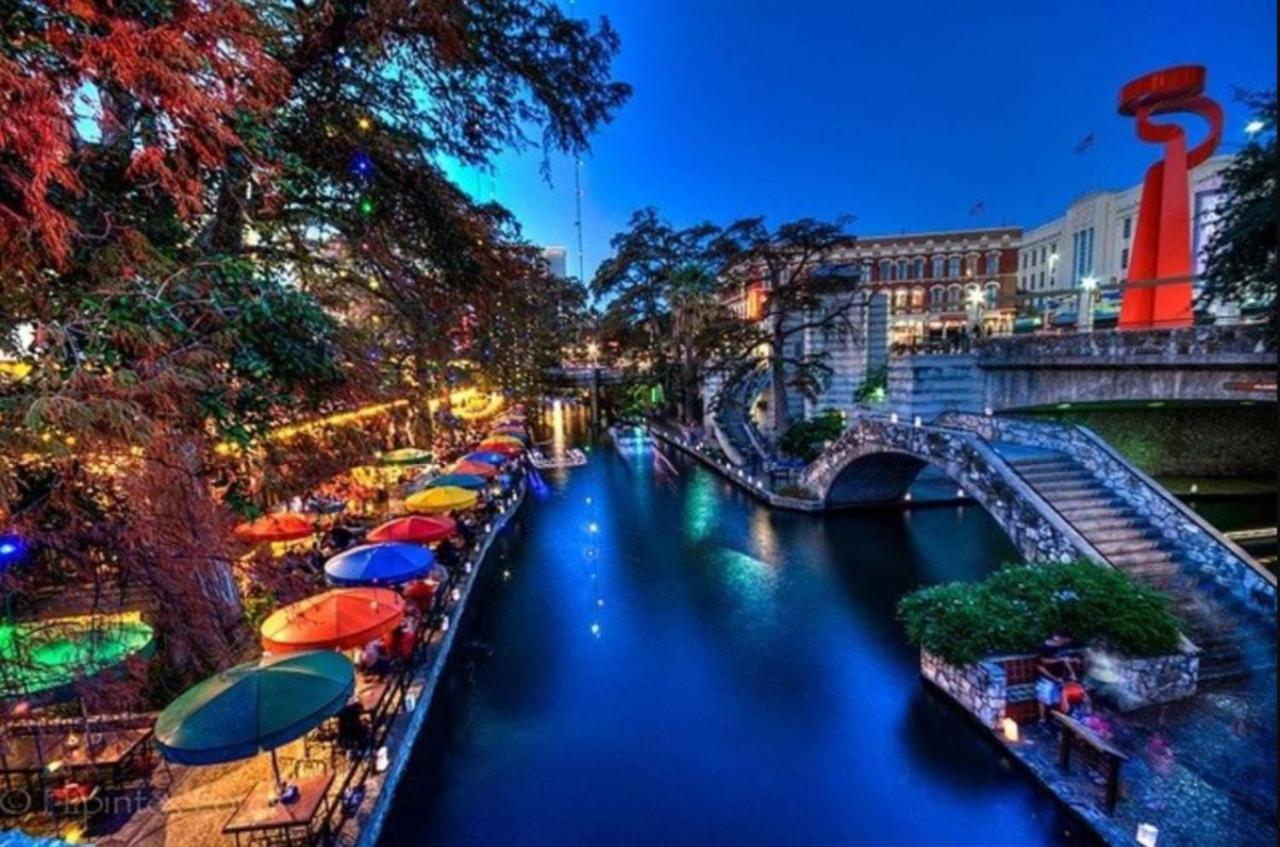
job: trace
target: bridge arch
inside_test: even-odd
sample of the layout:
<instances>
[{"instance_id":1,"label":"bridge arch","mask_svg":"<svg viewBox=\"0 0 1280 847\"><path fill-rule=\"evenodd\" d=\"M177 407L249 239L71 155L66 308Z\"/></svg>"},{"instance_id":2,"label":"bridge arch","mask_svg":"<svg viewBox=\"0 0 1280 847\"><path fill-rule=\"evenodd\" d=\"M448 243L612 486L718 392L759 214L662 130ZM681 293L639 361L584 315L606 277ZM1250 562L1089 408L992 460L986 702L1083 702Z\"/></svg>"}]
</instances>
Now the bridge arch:
<instances>
[{"instance_id":1,"label":"bridge arch","mask_svg":"<svg viewBox=\"0 0 1280 847\"><path fill-rule=\"evenodd\" d=\"M956 428L907 424L875 416L858 416L844 435L802 472L801 481L829 507L899 501L926 464L937 468L991 515L1027 561L1068 561L1082 556L1102 561L1096 549L1055 511L988 442L975 432Z\"/></svg>"}]
</instances>

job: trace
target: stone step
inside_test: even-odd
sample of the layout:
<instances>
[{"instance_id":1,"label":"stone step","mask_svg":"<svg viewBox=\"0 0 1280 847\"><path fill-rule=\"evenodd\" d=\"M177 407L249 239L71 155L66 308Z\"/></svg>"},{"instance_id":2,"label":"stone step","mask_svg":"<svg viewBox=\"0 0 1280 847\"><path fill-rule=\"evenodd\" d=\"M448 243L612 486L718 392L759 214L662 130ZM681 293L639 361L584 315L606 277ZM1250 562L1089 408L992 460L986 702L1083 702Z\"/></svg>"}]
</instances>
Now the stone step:
<instances>
[{"instance_id":1,"label":"stone step","mask_svg":"<svg viewBox=\"0 0 1280 847\"><path fill-rule=\"evenodd\" d=\"M1044 496L1051 500L1056 501L1080 495L1101 496L1111 496L1111 492L1103 486L1095 482L1064 482L1048 484L1033 483L1033 487Z\"/></svg>"},{"instance_id":2,"label":"stone step","mask_svg":"<svg viewBox=\"0 0 1280 847\"><path fill-rule=\"evenodd\" d=\"M1135 538L1098 541L1090 539L1098 551L1109 557L1114 554L1121 554L1136 553L1149 550L1164 549L1164 541L1159 538L1139 536Z\"/></svg>"},{"instance_id":3,"label":"stone step","mask_svg":"<svg viewBox=\"0 0 1280 847\"><path fill-rule=\"evenodd\" d=\"M1032 470L1020 468L1015 468L1024 478L1037 485L1050 484L1060 482L1095 482L1098 480L1090 473L1083 470Z\"/></svg>"},{"instance_id":4,"label":"stone step","mask_svg":"<svg viewBox=\"0 0 1280 847\"><path fill-rule=\"evenodd\" d=\"M1132 507L1122 506L1118 507L1110 504L1103 505L1083 506L1077 504L1064 508L1056 509L1074 525L1078 526L1082 523L1090 523L1100 520L1123 521L1131 523L1142 519Z\"/></svg>"},{"instance_id":5,"label":"stone step","mask_svg":"<svg viewBox=\"0 0 1280 847\"><path fill-rule=\"evenodd\" d=\"M1097 544L1122 541L1134 541L1142 539L1162 539L1160 533L1148 523L1140 521L1130 521L1126 520L1116 526L1095 526L1095 524L1106 524L1115 522L1101 521L1093 522L1088 525L1077 525L1077 529L1081 531L1091 543Z\"/></svg>"},{"instance_id":6,"label":"stone step","mask_svg":"<svg viewBox=\"0 0 1280 847\"><path fill-rule=\"evenodd\" d=\"M1122 513L1127 506L1114 498L1095 496L1083 496L1062 499L1048 498L1049 502L1057 511L1070 518L1074 516L1083 516L1096 517L1102 514L1116 515ZM1096 510L1106 510L1100 513Z\"/></svg>"},{"instance_id":7,"label":"stone step","mask_svg":"<svg viewBox=\"0 0 1280 847\"><path fill-rule=\"evenodd\" d=\"M1140 532L1146 533L1155 531L1145 519L1135 513L1132 517L1110 515L1099 518L1073 521L1075 528L1091 539L1096 534L1101 540L1105 540L1106 534L1115 532L1119 533Z\"/></svg>"},{"instance_id":8,"label":"stone step","mask_svg":"<svg viewBox=\"0 0 1280 847\"><path fill-rule=\"evenodd\" d=\"M1088 470L1076 462L1069 460L1037 460L1033 461L1016 461L1012 463L1017 470L1024 475L1045 476L1060 474L1084 474L1092 476Z\"/></svg>"},{"instance_id":9,"label":"stone step","mask_svg":"<svg viewBox=\"0 0 1280 847\"><path fill-rule=\"evenodd\" d=\"M1136 566L1150 566L1167 563L1174 567L1178 567L1171 551L1158 549L1152 549L1133 552L1110 554L1105 554L1109 562L1126 570Z\"/></svg>"}]
</instances>

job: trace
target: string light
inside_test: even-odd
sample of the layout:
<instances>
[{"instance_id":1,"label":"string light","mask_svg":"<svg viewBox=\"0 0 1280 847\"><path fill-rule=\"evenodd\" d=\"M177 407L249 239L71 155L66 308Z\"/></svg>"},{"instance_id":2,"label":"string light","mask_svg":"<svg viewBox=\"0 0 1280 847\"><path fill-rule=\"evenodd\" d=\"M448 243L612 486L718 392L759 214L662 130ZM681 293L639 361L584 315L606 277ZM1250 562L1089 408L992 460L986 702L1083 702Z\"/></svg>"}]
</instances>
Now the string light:
<instances>
[{"instance_id":1,"label":"string light","mask_svg":"<svg viewBox=\"0 0 1280 847\"><path fill-rule=\"evenodd\" d=\"M357 121L357 125L360 130L366 132L371 130L373 126L372 120L366 116L361 116Z\"/></svg>"}]
</instances>

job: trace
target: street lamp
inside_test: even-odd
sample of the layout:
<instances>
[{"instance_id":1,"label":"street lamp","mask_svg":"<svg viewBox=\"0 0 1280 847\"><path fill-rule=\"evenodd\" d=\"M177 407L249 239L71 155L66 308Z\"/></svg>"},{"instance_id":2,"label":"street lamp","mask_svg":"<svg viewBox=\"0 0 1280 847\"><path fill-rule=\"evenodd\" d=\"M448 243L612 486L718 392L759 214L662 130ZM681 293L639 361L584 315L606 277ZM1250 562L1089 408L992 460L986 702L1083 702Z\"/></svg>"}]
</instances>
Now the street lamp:
<instances>
[{"instance_id":1,"label":"street lamp","mask_svg":"<svg viewBox=\"0 0 1280 847\"><path fill-rule=\"evenodd\" d=\"M1098 287L1099 281L1094 275L1086 275L1080 279L1081 294L1078 305L1077 326L1081 331L1091 331L1093 324L1093 303L1094 293Z\"/></svg>"}]
</instances>

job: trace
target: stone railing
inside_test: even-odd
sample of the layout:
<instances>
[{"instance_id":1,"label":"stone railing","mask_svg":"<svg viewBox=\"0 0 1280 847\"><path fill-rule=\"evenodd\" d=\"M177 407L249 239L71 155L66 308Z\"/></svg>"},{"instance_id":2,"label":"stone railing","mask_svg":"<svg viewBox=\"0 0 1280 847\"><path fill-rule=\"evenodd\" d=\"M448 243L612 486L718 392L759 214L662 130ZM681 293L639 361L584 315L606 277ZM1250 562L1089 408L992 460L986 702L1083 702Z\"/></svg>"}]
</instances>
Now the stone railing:
<instances>
[{"instance_id":1,"label":"stone railing","mask_svg":"<svg viewBox=\"0 0 1280 847\"><path fill-rule=\"evenodd\" d=\"M1274 625L1276 613L1276 577L1176 497L1122 457L1092 431L1084 427L1021 420L1014 418L965 414L947 414L939 420L942 425L970 430L988 441L999 440L1066 453L1087 468L1116 496L1150 519L1201 575L1219 585Z\"/></svg>"},{"instance_id":2,"label":"stone railing","mask_svg":"<svg viewBox=\"0 0 1280 847\"><path fill-rule=\"evenodd\" d=\"M1021 367L1032 364L1054 367L1083 364L1090 367L1169 366L1185 366L1193 361L1198 364L1264 366L1276 362L1275 339L1264 325L1257 324L1199 326L1180 329L1169 329L1035 335L1002 336L983 339L974 345L979 365L984 368Z\"/></svg>"},{"instance_id":3,"label":"stone railing","mask_svg":"<svg viewBox=\"0 0 1280 847\"><path fill-rule=\"evenodd\" d=\"M854 418L848 431L802 472L801 483L819 494L824 504L841 473L859 460L879 454L899 454L937 466L989 512L1028 562L1066 562L1084 556L1101 562L1101 557L1088 541L1052 508L1024 479L977 434L965 429L898 423L880 416L865 415Z\"/></svg>"}]
</instances>

